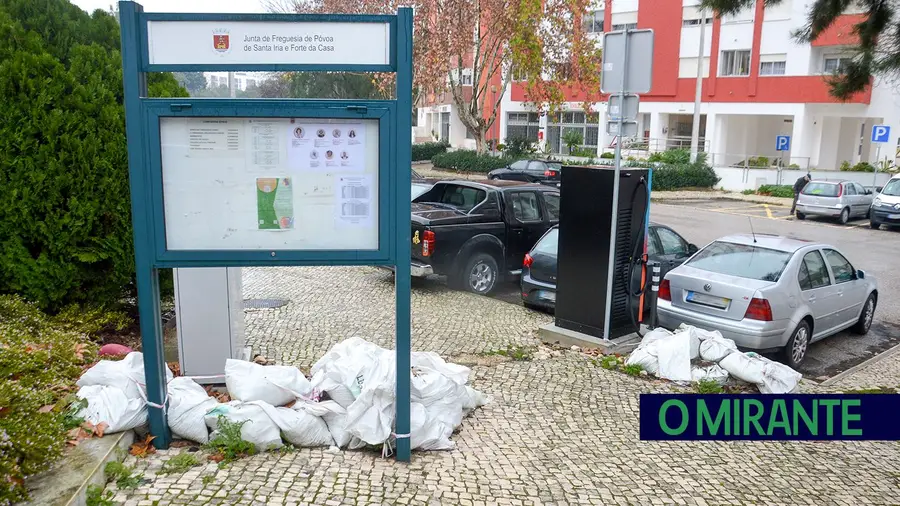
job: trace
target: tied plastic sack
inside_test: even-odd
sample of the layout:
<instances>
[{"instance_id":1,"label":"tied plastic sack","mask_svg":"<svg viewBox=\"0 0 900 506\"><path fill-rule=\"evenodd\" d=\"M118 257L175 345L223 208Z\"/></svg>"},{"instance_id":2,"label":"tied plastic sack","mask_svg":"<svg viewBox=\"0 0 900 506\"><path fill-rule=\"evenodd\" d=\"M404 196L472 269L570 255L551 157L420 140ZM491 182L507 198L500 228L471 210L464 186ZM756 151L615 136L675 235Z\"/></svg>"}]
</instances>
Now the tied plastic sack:
<instances>
[{"instance_id":1,"label":"tied plastic sack","mask_svg":"<svg viewBox=\"0 0 900 506\"><path fill-rule=\"evenodd\" d=\"M142 352L133 352L126 355L123 359L118 361L108 360L101 360L82 375L75 384L80 387L89 386L107 386L122 389L127 399L146 399L146 383ZM167 382L172 380L173 375L167 366L165 371Z\"/></svg>"},{"instance_id":2,"label":"tied plastic sack","mask_svg":"<svg viewBox=\"0 0 900 506\"><path fill-rule=\"evenodd\" d=\"M794 391L802 378L802 374L785 365L760 356L758 358L762 360L765 364L762 383L758 384L760 392L766 394L782 394Z\"/></svg>"},{"instance_id":3,"label":"tied plastic sack","mask_svg":"<svg viewBox=\"0 0 900 506\"><path fill-rule=\"evenodd\" d=\"M712 336L700 342L700 357L706 361L719 362L731 353L738 351L734 341L720 336Z\"/></svg>"},{"instance_id":4,"label":"tied plastic sack","mask_svg":"<svg viewBox=\"0 0 900 506\"><path fill-rule=\"evenodd\" d=\"M359 397L366 379L364 372L384 353L390 351L358 337L351 337L335 345L311 367L311 373L314 378L321 378L322 386L319 390L327 392L331 398L346 408L353 402L346 394L347 390L354 400ZM346 387L346 391L334 386L335 383Z\"/></svg>"},{"instance_id":5,"label":"tied plastic sack","mask_svg":"<svg viewBox=\"0 0 900 506\"><path fill-rule=\"evenodd\" d=\"M309 447L332 446L334 442L327 426L323 419L302 409L294 409L282 407L275 407L259 401L258 405L280 429L283 439L297 447Z\"/></svg>"},{"instance_id":6,"label":"tied plastic sack","mask_svg":"<svg viewBox=\"0 0 900 506\"><path fill-rule=\"evenodd\" d=\"M212 431L218 431L219 416L224 416L228 421L236 423L243 423L241 427L241 439L253 444L257 451L263 451L283 447L279 428L266 412L264 407L266 403L257 401L251 402L231 401L227 403L220 404L205 415L205 423ZM210 437L211 441L219 435L215 432Z\"/></svg>"},{"instance_id":7,"label":"tied plastic sack","mask_svg":"<svg viewBox=\"0 0 900 506\"><path fill-rule=\"evenodd\" d=\"M765 373L764 370L765 364L756 354L738 353L729 353L718 364L730 374L736 378L746 382L758 385L763 382Z\"/></svg>"},{"instance_id":8,"label":"tied plastic sack","mask_svg":"<svg viewBox=\"0 0 900 506\"><path fill-rule=\"evenodd\" d=\"M724 385L727 381L728 377L728 372L718 365L714 364L706 367L698 367L696 366L691 369L692 382L699 382L704 380L713 381L720 385Z\"/></svg>"},{"instance_id":9,"label":"tied plastic sack","mask_svg":"<svg viewBox=\"0 0 900 506\"><path fill-rule=\"evenodd\" d=\"M456 427L430 412L430 408L420 403L414 402L411 405L411 438L410 443L411 449L428 450L451 450L455 448L455 444L449 439Z\"/></svg>"},{"instance_id":10,"label":"tied plastic sack","mask_svg":"<svg viewBox=\"0 0 900 506\"><path fill-rule=\"evenodd\" d=\"M253 401L262 401L275 406L281 406L302 397L309 396L312 390L311 384L296 367L286 366L264 366L251 362L241 360L227 359L225 366L225 376L226 386L232 399L248 402Z\"/></svg>"},{"instance_id":11,"label":"tied plastic sack","mask_svg":"<svg viewBox=\"0 0 900 506\"><path fill-rule=\"evenodd\" d=\"M645 334L637 348L633 351L626 360L626 365L639 365L645 370L652 374L657 374L659 370L659 366L658 353L657 349L660 341L671 336L673 334L664 328L657 328Z\"/></svg>"},{"instance_id":12,"label":"tied plastic sack","mask_svg":"<svg viewBox=\"0 0 900 506\"><path fill-rule=\"evenodd\" d=\"M325 423L330 433L335 445L339 448L345 448L353 440L352 436L346 429L347 413L345 409L335 401L322 401L318 402L306 401L299 401L291 408L295 410L301 410L307 413L320 417Z\"/></svg>"},{"instance_id":13,"label":"tied plastic sack","mask_svg":"<svg viewBox=\"0 0 900 506\"><path fill-rule=\"evenodd\" d=\"M349 388L343 384L343 379L342 375L339 371L320 369L311 377L311 384L314 392L325 393L329 399L335 402L343 408L348 407L355 399L355 397Z\"/></svg>"},{"instance_id":14,"label":"tied plastic sack","mask_svg":"<svg viewBox=\"0 0 900 506\"><path fill-rule=\"evenodd\" d=\"M656 349L659 364L658 377L674 381L691 382L691 358L692 340L697 338L690 332L681 331L674 334L666 338L659 340Z\"/></svg>"},{"instance_id":15,"label":"tied plastic sack","mask_svg":"<svg viewBox=\"0 0 900 506\"><path fill-rule=\"evenodd\" d=\"M411 355L411 366L424 367L435 371L459 385L465 385L468 381L471 370L465 366L445 362L437 353L431 352L413 352Z\"/></svg>"},{"instance_id":16,"label":"tied plastic sack","mask_svg":"<svg viewBox=\"0 0 900 506\"><path fill-rule=\"evenodd\" d=\"M392 351L383 350L375 360L359 374L365 378L359 396L347 409L347 420L346 429L353 436L368 444L381 444L390 437L394 419L395 381L396 383L395 357Z\"/></svg>"},{"instance_id":17,"label":"tied plastic sack","mask_svg":"<svg viewBox=\"0 0 900 506\"><path fill-rule=\"evenodd\" d=\"M172 432L180 438L203 444L208 443L209 434L205 420L206 413L214 408L219 404L216 400L208 395L204 388L188 377L176 377L168 383L167 388L169 404L168 411L168 424Z\"/></svg>"},{"instance_id":18,"label":"tied plastic sack","mask_svg":"<svg viewBox=\"0 0 900 506\"><path fill-rule=\"evenodd\" d=\"M147 421L147 410L145 401L141 396L129 397L125 390L113 386L97 385L87 385L80 388L76 395L79 398L87 400L88 406L80 411L79 416L95 425L102 423L107 423L106 433L114 433L132 429L144 425Z\"/></svg>"}]
</instances>

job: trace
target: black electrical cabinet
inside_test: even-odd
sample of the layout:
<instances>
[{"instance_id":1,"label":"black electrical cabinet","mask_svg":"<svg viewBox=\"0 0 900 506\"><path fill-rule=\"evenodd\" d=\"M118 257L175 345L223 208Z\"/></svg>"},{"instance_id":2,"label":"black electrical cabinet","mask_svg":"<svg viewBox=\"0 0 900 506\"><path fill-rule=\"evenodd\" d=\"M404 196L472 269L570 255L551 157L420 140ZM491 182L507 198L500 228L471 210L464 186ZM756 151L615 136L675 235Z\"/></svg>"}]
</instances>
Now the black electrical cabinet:
<instances>
[{"instance_id":1,"label":"black electrical cabinet","mask_svg":"<svg viewBox=\"0 0 900 506\"><path fill-rule=\"evenodd\" d=\"M614 168L563 166L561 173L561 195L558 246L558 262L557 297L555 311L556 326L598 338L611 339L635 332L632 316L638 322L638 297L632 297L630 317L628 310L628 290L636 291L640 288L639 266L630 269L634 259L644 254L645 217L649 202L649 169L621 169L615 248L610 244L613 210ZM607 301L607 282L611 273L614 277L612 300ZM609 336L603 336L606 316L610 317ZM610 254L614 255L615 260L613 273L608 272ZM629 273L635 281L628 282Z\"/></svg>"}]
</instances>

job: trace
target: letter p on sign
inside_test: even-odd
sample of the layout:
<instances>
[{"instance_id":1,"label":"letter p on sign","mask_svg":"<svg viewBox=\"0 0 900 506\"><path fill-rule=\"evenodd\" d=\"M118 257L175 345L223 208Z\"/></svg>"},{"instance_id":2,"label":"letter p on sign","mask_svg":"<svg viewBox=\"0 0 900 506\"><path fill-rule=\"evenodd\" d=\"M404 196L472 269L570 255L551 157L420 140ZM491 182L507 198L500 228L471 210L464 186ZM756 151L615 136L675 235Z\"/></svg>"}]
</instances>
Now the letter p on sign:
<instances>
[{"instance_id":1,"label":"letter p on sign","mask_svg":"<svg viewBox=\"0 0 900 506\"><path fill-rule=\"evenodd\" d=\"M890 134L890 127L886 125L874 125L872 132L872 142L876 142L883 143L887 142Z\"/></svg>"},{"instance_id":2,"label":"letter p on sign","mask_svg":"<svg viewBox=\"0 0 900 506\"><path fill-rule=\"evenodd\" d=\"M790 151L790 136L776 136L776 151Z\"/></svg>"}]
</instances>

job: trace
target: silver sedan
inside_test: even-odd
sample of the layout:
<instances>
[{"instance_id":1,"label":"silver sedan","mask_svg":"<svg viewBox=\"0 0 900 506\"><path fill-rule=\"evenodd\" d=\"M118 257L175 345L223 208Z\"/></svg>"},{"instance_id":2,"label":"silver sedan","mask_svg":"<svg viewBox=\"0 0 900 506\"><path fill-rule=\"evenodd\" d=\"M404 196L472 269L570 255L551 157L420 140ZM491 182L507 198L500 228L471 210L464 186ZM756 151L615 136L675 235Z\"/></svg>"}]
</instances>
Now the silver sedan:
<instances>
[{"instance_id":1,"label":"silver sedan","mask_svg":"<svg viewBox=\"0 0 900 506\"><path fill-rule=\"evenodd\" d=\"M857 270L839 250L832 246L775 236L756 234L727 236L711 243L692 256L687 262L668 273L659 290L658 317L661 326L673 329L684 323L708 330L718 330L740 347L762 352L783 351L786 363L795 368L804 360L809 344L851 327L859 334L868 333L878 300L877 281L862 270Z\"/></svg>"}]
</instances>

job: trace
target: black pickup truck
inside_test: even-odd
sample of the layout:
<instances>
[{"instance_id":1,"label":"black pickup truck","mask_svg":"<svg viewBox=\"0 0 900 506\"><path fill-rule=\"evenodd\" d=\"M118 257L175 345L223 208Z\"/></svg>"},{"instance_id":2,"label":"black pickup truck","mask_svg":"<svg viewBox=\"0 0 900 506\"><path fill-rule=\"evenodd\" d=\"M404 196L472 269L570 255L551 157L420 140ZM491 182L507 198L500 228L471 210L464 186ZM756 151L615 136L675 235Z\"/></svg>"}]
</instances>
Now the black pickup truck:
<instances>
[{"instance_id":1,"label":"black pickup truck","mask_svg":"<svg viewBox=\"0 0 900 506\"><path fill-rule=\"evenodd\" d=\"M489 294L503 278L520 274L525 255L546 230L559 222L559 191L545 185L500 180L479 182L467 181L441 181L412 201L412 276L423 277L433 274L446 275L450 286L481 294Z\"/></svg>"}]
</instances>

